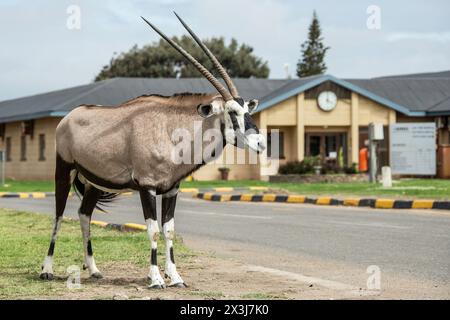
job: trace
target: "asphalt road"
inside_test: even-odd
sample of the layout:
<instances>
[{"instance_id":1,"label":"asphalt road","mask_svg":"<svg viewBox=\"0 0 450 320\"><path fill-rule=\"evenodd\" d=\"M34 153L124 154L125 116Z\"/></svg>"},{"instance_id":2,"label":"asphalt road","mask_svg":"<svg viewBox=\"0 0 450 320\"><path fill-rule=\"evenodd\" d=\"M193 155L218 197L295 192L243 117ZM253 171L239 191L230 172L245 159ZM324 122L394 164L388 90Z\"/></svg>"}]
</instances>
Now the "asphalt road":
<instances>
[{"instance_id":1,"label":"asphalt road","mask_svg":"<svg viewBox=\"0 0 450 320\"><path fill-rule=\"evenodd\" d=\"M339 282L365 288L368 275L367 268L373 264L381 270L381 283L386 297L403 298L450 298L450 211L412 210L381 210L366 208L356 208L287 204L227 202L221 203L193 199L187 194L182 194L179 199L175 216L175 228L189 246L199 250L211 251L220 256L232 258L248 264ZM144 223L138 196L123 196L110 206L106 215L96 211L93 219L117 223L133 222ZM0 199L0 207L53 214L54 198L43 199ZM66 209L66 216L77 218L78 199L72 196ZM274 278L287 275L274 273Z\"/></svg>"}]
</instances>

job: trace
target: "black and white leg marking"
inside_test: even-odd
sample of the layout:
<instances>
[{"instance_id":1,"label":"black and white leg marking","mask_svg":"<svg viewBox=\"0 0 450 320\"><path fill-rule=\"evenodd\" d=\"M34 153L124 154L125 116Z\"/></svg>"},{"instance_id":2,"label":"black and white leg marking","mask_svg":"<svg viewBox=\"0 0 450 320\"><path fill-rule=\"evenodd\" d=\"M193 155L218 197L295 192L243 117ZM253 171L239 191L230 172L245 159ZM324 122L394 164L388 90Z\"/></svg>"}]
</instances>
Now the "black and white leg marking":
<instances>
[{"instance_id":1,"label":"black and white leg marking","mask_svg":"<svg viewBox=\"0 0 450 320\"><path fill-rule=\"evenodd\" d=\"M176 267L175 263L173 250L174 228L174 214L176 205L176 201L178 192L178 186L162 195L162 210L161 214L162 218L163 230L166 246L166 255L165 272L165 276L169 278L171 282L170 282L169 286L186 287L186 285L183 280L178 273Z\"/></svg>"},{"instance_id":2,"label":"black and white leg marking","mask_svg":"<svg viewBox=\"0 0 450 320\"><path fill-rule=\"evenodd\" d=\"M53 278L53 267L52 269L53 262L53 258L54 250L58 232L59 232L60 226L61 226L62 216L57 216L55 219L54 226L52 232L50 245L48 250L47 255L44 260L41 271L40 278L44 280L52 280Z\"/></svg>"},{"instance_id":3,"label":"black and white leg marking","mask_svg":"<svg viewBox=\"0 0 450 320\"><path fill-rule=\"evenodd\" d=\"M150 288L155 288L160 289L166 287L163 279L161 276L157 262L157 243L159 236L160 231L157 220L156 201L156 194L148 190L140 190L140 197L142 205L148 233L151 246L151 254L150 263L151 263L148 277L149 277L151 281Z\"/></svg>"},{"instance_id":4,"label":"black and white leg marking","mask_svg":"<svg viewBox=\"0 0 450 320\"><path fill-rule=\"evenodd\" d=\"M40 276L41 279L46 280L53 280L53 255L58 232L60 228L63 215L71 185L71 170L73 170L73 165L64 161L59 155L57 155L55 177L55 202L56 206L54 226L52 230L50 245L46 256L42 265Z\"/></svg>"},{"instance_id":5,"label":"black and white leg marking","mask_svg":"<svg viewBox=\"0 0 450 320\"><path fill-rule=\"evenodd\" d=\"M85 269L87 268L91 277L96 278L102 278L102 274L98 269L95 262L93 255L92 245L90 235L90 225L92 214L98 199L101 193L100 190L92 186L87 185L86 189L81 205L79 209L79 217L83 240L84 253L85 259L85 263L83 267Z\"/></svg>"}]
</instances>

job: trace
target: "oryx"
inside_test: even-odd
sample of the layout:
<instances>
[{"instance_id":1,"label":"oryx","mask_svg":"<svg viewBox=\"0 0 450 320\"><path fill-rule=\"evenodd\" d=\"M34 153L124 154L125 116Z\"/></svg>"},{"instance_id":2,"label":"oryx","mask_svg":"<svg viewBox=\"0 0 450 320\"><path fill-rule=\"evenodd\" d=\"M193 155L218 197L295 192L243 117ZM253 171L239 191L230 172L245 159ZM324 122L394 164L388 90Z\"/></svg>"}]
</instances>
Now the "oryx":
<instances>
[{"instance_id":1,"label":"oryx","mask_svg":"<svg viewBox=\"0 0 450 320\"><path fill-rule=\"evenodd\" d=\"M151 245L151 252L149 276L152 288L163 288L165 284L157 265L157 241L159 233L156 205L156 195L162 195L162 224L166 245L165 275L170 279L170 286L185 286L184 282L178 273L175 265L172 244L174 233L174 213L180 181L218 154L212 154L203 158L202 163L174 163L172 153L175 143L171 136L172 132L180 128L188 132L193 133L192 124L196 121L201 121L203 133L209 129L218 130L223 138L213 141L219 151L227 143L260 152L265 149L265 139L254 123L249 114L257 108L258 100L244 101L239 95L227 72L208 49L185 23L181 18L176 16L212 61L226 84L229 91L203 66L182 48L149 22L143 18L157 33L196 67L199 71L217 90L219 94L179 94L169 97L154 95L141 96L116 107L94 106L85 105L77 107L61 120L56 130L56 161L55 184L56 216L49 249L43 264L40 279L53 279L52 259L56 239L70 189L73 184L82 196L82 202L78 212L82 231L85 255L85 266L92 277L98 278L103 277L95 264L90 237L90 223L93 210L97 204L111 199L120 192L131 189L139 192Z\"/></svg>"}]
</instances>

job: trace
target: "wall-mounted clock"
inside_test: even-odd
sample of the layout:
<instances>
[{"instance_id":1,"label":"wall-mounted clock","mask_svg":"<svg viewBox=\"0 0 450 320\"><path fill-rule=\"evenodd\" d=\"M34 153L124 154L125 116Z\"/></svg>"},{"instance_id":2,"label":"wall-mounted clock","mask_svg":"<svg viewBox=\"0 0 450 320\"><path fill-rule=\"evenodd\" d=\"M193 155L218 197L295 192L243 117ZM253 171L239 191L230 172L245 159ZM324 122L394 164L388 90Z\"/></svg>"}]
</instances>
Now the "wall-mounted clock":
<instances>
[{"instance_id":1,"label":"wall-mounted clock","mask_svg":"<svg viewBox=\"0 0 450 320\"><path fill-rule=\"evenodd\" d=\"M318 96L317 100L319 108L323 110L324 111L330 111L334 109L336 107L337 103L337 97L335 93L331 91L322 91Z\"/></svg>"}]
</instances>

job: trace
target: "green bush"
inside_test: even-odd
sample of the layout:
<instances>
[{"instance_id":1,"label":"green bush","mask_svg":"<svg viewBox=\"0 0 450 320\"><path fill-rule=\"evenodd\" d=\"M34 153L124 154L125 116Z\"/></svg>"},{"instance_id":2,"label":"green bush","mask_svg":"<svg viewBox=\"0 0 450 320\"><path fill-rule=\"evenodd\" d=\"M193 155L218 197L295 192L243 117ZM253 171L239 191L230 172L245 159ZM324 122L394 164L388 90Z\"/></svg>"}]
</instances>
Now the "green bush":
<instances>
[{"instance_id":1,"label":"green bush","mask_svg":"<svg viewBox=\"0 0 450 320\"><path fill-rule=\"evenodd\" d=\"M314 171L314 166L321 164L320 163L320 159L317 155L316 157L305 157L303 161L298 161L288 162L285 164L280 166L279 170L279 174L302 174L313 173Z\"/></svg>"}]
</instances>

